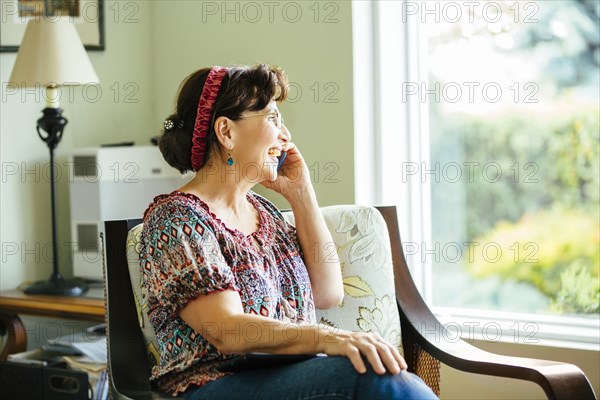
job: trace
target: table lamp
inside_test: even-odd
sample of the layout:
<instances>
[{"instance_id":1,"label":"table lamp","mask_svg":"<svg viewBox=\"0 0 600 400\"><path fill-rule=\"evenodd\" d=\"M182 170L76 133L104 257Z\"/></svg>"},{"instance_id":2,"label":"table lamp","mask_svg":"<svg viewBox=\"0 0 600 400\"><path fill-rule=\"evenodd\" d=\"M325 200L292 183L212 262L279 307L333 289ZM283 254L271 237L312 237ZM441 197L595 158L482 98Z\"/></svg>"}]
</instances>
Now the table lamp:
<instances>
[{"instance_id":1,"label":"table lamp","mask_svg":"<svg viewBox=\"0 0 600 400\"><path fill-rule=\"evenodd\" d=\"M28 22L8 84L15 85L19 88L45 88L46 108L42 109L43 116L37 120L37 135L47 144L50 154L50 196L51 200L53 272L48 280L36 282L23 289L26 294L42 294L72 296L80 296L88 290L87 285L81 280L67 280L59 272L56 211L55 172L54 150L61 140L67 121L62 115L62 110L59 106L59 87L69 85L98 84L99 81L74 25L72 21L61 19L34 18Z\"/></svg>"}]
</instances>

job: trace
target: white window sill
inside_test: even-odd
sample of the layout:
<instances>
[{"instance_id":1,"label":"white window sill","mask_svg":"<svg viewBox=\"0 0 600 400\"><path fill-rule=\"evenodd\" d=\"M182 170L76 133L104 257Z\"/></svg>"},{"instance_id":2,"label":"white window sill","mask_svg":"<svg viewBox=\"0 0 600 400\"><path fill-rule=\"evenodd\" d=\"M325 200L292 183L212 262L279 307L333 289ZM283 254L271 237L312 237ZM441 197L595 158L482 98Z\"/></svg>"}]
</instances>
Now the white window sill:
<instances>
[{"instance_id":1,"label":"white window sill","mask_svg":"<svg viewBox=\"0 0 600 400\"><path fill-rule=\"evenodd\" d=\"M593 351L600 351L600 316L596 315L588 318L580 317L542 315L538 314L526 314L474 309L439 307L432 307L434 313L446 330L442 329L423 333L427 335L437 335L440 340L455 341L460 337L467 342L478 340L488 342L496 342L544 346Z\"/></svg>"}]
</instances>

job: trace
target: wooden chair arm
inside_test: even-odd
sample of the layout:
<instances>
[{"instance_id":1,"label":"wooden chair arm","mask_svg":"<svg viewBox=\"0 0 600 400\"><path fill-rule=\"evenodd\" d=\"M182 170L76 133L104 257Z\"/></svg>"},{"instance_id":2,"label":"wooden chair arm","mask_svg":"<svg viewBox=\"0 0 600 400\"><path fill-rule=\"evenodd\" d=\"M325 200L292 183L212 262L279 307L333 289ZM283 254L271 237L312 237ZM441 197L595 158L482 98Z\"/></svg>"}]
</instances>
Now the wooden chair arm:
<instances>
[{"instance_id":1,"label":"wooden chair arm","mask_svg":"<svg viewBox=\"0 0 600 400\"><path fill-rule=\"evenodd\" d=\"M399 299L403 335L407 333L415 342L432 356L448 366L462 371L495 376L519 379L534 382L541 386L549 399L596 399L592 386L583 372L579 367L571 364L537 359L499 355L482 350L469 344L461 339L450 342L443 337L454 337L453 333L447 331L443 324L428 310L416 310L414 306L406 307L402 305L402 300ZM435 335L431 336L434 331Z\"/></svg>"},{"instance_id":2,"label":"wooden chair arm","mask_svg":"<svg viewBox=\"0 0 600 400\"><path fill-rule=\"evenodd\" d=\"M9 354L24 352L27 346L27 333L24 324L18 315L11 312L0 312L0 336L6 334L5 342L1 352L0 353L0 361L6 361Z\"/></svg>"},{"instance_id":3,"label":"wooden chair arm","mask_svg":"<svg viewBox=\"0 0 600 400\"><path fill-rule=\"evenodd\" d=\"M442 338L454 337L433 314L418 292L406 263L402 249L395 207L376 207L385 218L390 236L396 293L401 319L403 338L407 337L408 347L412 347L415 343L436 359L453 368L463 371L495 376L513 378L534 382L542 387L549 399L596 399L592 386L581 369L571 364L527 358L497 355L477 348L462 340L450 342ZM434 338L429 337L435 331Z\"/></svg>"}]
</instances>

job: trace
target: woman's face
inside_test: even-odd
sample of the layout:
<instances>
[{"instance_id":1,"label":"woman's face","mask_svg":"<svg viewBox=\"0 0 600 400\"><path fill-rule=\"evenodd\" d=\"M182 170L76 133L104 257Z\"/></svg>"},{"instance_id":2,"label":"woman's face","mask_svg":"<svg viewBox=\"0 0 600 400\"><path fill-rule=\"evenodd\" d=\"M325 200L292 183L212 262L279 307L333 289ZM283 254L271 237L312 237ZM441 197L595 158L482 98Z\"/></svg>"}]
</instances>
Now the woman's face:
<instances>
[{"instance_id":1,"label":"woman's face","mask_svg":"<svg viewBox=\"0 0 600 400\"><path fill-rule=\"evenodd\" d=\"M230 152L235 163L239 163L241 178L256 183L267 180L274 181L277 177L277 171L278 157L282 150L282 146L291 139L291 135L283 123L275 102L271 102L265 109L255 112L245 112L235 123L237 130L234 149Z\"/></svg>"}]
</instances>

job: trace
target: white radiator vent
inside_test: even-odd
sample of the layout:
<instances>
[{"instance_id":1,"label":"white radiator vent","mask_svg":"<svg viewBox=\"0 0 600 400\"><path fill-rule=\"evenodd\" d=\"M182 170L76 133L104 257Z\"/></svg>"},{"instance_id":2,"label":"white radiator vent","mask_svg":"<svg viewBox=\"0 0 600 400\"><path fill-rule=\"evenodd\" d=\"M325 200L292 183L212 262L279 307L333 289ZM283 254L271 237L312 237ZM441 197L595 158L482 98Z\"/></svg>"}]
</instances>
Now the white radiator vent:
<instances>
[{"instance_id":1,"label":"white radiator vent","mask_svg":"<svg viewBox=\"0 0 600 400\"><path fill-rule=\"evenodd\" d=\"M90 251L98 252L98 236L99 238L98 228L97 224L77 224L77 251L80 252L92 252Z\"/></svg>"},{"instance_id":2,"label":"white radiator vent","mask_svg":"<svg viewBox=\"0 0 600 400\"><path fill-rule=\"evenodd\" d=\"M98 165L95 156L73 156L73 177L90 178L96 178L98 174Z\"/></svg>"},{"instance_id":3,"label":"white radiator vent","mask_svg":"<svg viewBox=\"0 0 600 400\"><path fill-rule=\"evenodd\" d=\"M73 247L73 272L75 276L88 279L102 280L102 248L99 241L99 234L104 231L104 221L142 218L144 211L156 196L163 193L169 193L186 183L193 175L182 177L178 171L166 164L157 146L113 146L75 149L69 159L70 174L69 191L70 196L71 240L76 243Z\"/></svg>"}]
</instances>

